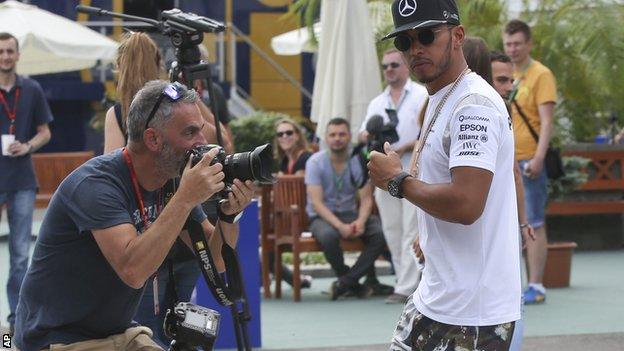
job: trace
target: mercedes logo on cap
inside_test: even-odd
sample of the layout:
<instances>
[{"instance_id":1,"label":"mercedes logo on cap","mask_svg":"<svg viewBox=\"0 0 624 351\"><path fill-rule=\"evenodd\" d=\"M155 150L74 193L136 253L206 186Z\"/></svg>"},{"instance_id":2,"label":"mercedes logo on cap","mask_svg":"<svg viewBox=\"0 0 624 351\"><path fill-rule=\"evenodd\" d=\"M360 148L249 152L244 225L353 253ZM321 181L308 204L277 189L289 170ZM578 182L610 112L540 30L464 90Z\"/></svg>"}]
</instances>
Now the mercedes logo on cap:
<instances>
[{"instance_id":1,"label":"mercedes logo on cap","mask_svg":"<svg viewBox=\"0 0 624 351\"><path fill-rule=\"evenodd\" d=\"M411 15L416 11L417 5L416 0L401 0L398 6L400 15L404 17L407 17Z\"/></svg>"}]
</instances>

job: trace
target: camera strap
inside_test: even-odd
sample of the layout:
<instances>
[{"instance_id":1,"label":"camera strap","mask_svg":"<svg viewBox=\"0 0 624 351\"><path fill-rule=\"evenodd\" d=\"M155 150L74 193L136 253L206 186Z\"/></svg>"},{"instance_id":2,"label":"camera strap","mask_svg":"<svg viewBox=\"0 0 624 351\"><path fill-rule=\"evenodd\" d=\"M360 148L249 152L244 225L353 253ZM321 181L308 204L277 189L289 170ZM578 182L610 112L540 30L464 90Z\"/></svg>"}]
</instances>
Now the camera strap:
<instances>
[{"instance_id":1,"label":"camera strap","mask_svg":"<svg viewBox=\"0 0 624 351\"><path fill-rule=\"evenodd\" d=\"M226 270L225 275L227 282L227 286L223 278L218 272L205 238L203 229L201 224L189 217L186 224L192 243L193 249L200 264L200 268L210 290L217 301L224 306L229 306L242 297L242 279L240 266L237 253L226 241L222 232L220 222L217 222L222 241L221 253L224 261Z\"/></svg>"}]
</instances>

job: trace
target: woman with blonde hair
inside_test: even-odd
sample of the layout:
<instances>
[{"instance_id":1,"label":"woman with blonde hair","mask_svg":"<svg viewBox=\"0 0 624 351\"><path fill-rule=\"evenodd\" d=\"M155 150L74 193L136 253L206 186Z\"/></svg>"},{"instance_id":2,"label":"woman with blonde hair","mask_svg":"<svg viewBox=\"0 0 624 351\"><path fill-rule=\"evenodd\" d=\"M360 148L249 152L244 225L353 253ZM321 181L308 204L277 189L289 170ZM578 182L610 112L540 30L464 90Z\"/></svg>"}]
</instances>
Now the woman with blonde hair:
<instances>
[{"instance_id":1,"label":"woman with blonde hair","mask_svg":"<svg viewBox=\"0 0 624 351\"><path fill-rule=\"evenodd\" d=\"M134 95L149 81L161 78L165 73L164 65L157 45L146 33L138 32L125 33L119 46L116 62L117 70L117 95L118 103L107 111L106 115L104 132L105 136L104 145L104 153L108 153L118 148L125 146L127 140L126 121L126 116ZM200 102L198 106L203 117L208 122L203 132L208 141L216 141L216 134L214 124L215 118L206 105ZM234 152L229 136L224 132L223 137L224 147L228 153Z\"/></svg>"},{"instance_id":2,"label":"woman with blonde hair","mask_svg":"<svg viewBox=\"0 0 624 351\"><path fill-rule=\"evenodd\" d=\"M302 128L296 123L289 119L280 119L275 124L276 134L274 140L274 147L276 158L280 165L279 175L287 174L285 175L293 174L304 175L305 165L307 160L312 154L309 145Z\"/></svg>"}]
</instances>

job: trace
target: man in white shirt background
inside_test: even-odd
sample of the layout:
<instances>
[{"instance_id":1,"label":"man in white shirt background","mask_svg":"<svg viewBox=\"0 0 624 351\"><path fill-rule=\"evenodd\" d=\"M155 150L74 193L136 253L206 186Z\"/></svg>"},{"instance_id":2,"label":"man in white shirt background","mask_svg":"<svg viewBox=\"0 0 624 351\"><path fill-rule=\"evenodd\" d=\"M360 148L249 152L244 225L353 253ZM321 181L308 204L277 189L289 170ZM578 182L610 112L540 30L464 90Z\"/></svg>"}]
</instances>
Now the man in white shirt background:
<instances>
[{"instance_id":1,"label":"man in white shirt background","mask_svg":"<svg viewBox=\"0 0 624 351\"><path fill-rule=\"evenodd\" d=\"M404 169L408 167L412 150L417 139L420 128L418 118L427 96L427 91L423 86L412 81L409 76L409 68L399 50L392 48L383 53L381 66L387 86L385 90L371 101L368 107L366 117L360 129L360 142L368 142L370 137L366 127L373 116L382 116L385 125L392 123L389 114L395 113L398 118L398 124L396 128L399 139L390 146L401 158ZM374 195L382 223L385 238L392 257L392 261L397 281L392 294L386 298L385 303L404 303L415 290L420 279L420 274L413 256L411 245L417 235L418 229L416 207L406 200L393 197L386 192L377 190Z\"/></svg>"}]
</instances>

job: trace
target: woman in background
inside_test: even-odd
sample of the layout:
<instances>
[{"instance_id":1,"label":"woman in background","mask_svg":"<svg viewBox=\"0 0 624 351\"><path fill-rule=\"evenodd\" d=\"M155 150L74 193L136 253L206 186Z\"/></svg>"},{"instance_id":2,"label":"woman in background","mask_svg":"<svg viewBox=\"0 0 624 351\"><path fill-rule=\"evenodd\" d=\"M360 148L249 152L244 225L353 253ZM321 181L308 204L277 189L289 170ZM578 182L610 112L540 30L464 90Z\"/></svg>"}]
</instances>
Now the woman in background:
<instances>
[{"instance_id":1,"label":"woman in background","mask_svg":"<svg viewBox=\"0 0 624 351\"><path fill-rule=\"evenodd\" d=\"M289 119L280 119L275 124L275 128L276 132L274 140L274 147L275 157L280 166L278 175L304 175L306 162L312 154L302 128L296 123ZM293 273L287 266L282 265L282 276L284 281L292 286L293 282ZM313 278L309 275L301 275L301 288L310 288ZM271 273L274 273L274 261L275 257L273 251L269 255L269 265Z\"/></svg>"},{"instance_id":2,"label":"woman in background","mask_svg":"<svg viewBox=\"0 0 624 351\"><path fill-rule=\"evenodd\" d=\"M305 163L312 154L309 147L308 142L300 126L291 120L287 119L280 119L275 125L276 133L274 143L274 149L276 154L276 158L279 163L280 167L278 174L281 175L293 175L291 174L304 175Z\"/></svg>"}]
</instances>

